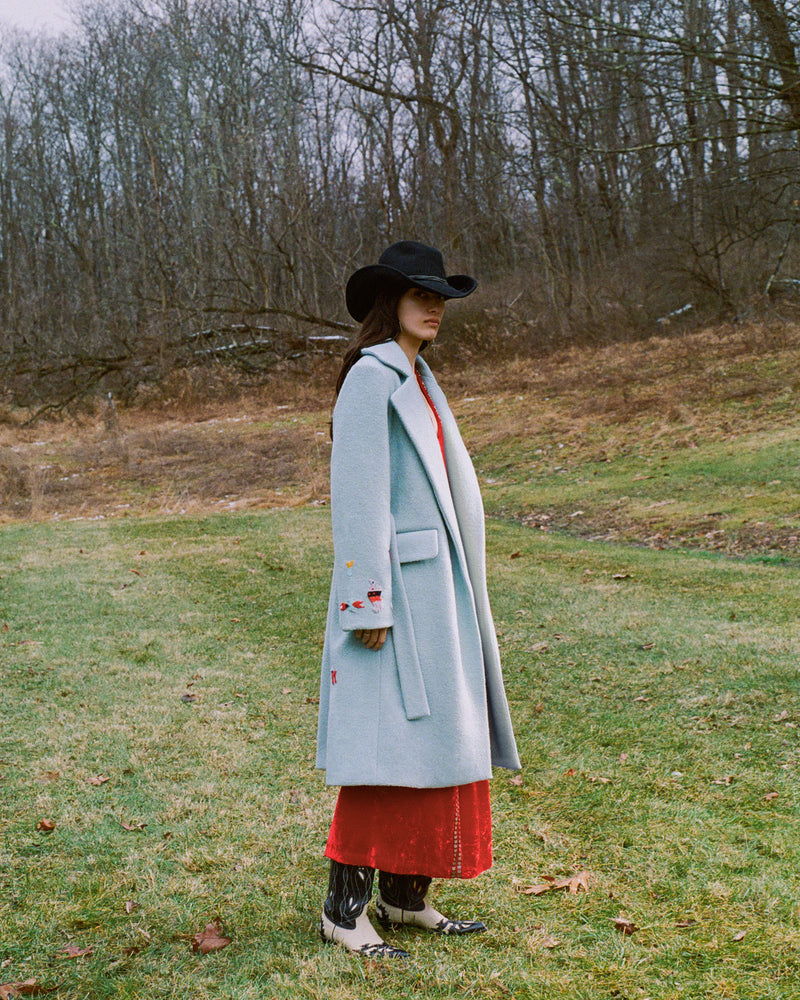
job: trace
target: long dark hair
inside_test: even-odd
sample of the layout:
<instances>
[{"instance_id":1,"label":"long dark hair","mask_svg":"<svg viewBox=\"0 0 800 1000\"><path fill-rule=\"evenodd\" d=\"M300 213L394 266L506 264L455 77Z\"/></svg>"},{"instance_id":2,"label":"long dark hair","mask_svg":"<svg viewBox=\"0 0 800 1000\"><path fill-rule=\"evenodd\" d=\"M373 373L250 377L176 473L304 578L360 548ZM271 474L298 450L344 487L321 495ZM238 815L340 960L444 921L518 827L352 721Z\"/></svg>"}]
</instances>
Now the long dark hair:
<instances>
[{"instance_id":1,"label":"long dark hair","mask_svg":"<svg viewBox=\"0 0 800 1000\"><path fill-rule=\"evenodd\" d=\"M400 326L397 314L398 301L409 286L405 284L391 284L381 288L355 339L344 355L342 366L337 379L335 390L335 398L339 394L346 377L352 367L360 357L362 349L389 340L395 339L400 332Z\"/></svg>"}]
</instances>

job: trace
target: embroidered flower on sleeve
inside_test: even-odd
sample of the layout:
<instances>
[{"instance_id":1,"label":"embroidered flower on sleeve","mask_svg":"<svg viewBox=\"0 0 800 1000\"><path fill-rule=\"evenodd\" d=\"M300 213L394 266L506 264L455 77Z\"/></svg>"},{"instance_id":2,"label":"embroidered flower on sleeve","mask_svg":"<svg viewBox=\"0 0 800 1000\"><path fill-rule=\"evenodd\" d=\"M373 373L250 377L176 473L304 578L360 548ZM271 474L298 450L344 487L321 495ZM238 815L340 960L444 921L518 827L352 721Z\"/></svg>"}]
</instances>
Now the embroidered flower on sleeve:
<instances>
[{"instance_id":1,"label":"embroidered flower on sleeve","mask_svg":"<svg viewBox=\"0 0 800 1000\"><path fill-rule=\"evenodd\" d=\"M378 586L376 584L374 580L370 579L369 584L369 589L367 592L367 596L372 606L372 610L376 613L380 613L382 605L382 589Z\"/></svg>"},{"instance_id":2,"label":"embroidered flower on sleeve","mask_svg":"<svg viewBox=\"0 0 800 1000\"><path fill-rule=\"evenodd\" d=\"M365 607L364 602L360 600L356 600L351 602L341 602L338 609L342 612L347 611L355 612L353 611L361 610Z\"/></svg>"}]
</instances>

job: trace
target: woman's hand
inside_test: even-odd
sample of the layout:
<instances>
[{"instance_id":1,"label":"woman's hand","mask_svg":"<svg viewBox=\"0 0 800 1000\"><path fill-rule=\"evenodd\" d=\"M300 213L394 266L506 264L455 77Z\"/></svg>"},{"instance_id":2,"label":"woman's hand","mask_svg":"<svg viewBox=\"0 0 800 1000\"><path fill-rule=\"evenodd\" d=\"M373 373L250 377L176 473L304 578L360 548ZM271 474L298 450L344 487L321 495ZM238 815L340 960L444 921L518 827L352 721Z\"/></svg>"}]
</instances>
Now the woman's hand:
<instances>
[{"instance_id":1,"label":"woman's hand","mask_svg":"<svg viewBox=\"0 0 800 1000\"><path fill-rule=\"evenodd\" d=\"M377 651L384 645L387 635L387 628L380 628L378 629L361 629L355 630L355 635L368 648Z\"/></svg>"}]
</instances>

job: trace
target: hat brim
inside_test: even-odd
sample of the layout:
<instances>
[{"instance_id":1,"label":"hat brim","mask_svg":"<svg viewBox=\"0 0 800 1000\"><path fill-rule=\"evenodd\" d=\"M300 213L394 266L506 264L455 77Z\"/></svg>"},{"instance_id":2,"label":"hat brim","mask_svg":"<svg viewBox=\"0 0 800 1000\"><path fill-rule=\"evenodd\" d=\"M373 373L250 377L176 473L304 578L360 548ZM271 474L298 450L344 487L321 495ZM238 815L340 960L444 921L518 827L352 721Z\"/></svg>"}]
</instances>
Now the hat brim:
<instances>
[{"instance_id":1,"label":"hat brim","mask_svg":"<svg viewBox=\"0 0 800 1000\"><path fill-rule=\"evenodd\" d=\"M466 275L453 275L443 279L435 276L421 275L410 276L399 270L387 265L377 264L364 267L355 272L348 281L346 288L346 303L349 314L358 322L363 322L373 305L378 292L382 287L394 285L399 288L419 287L438 294L446 299L466 297L474 291L477 286L476 280Z\"/></svg>"}]
</instances>

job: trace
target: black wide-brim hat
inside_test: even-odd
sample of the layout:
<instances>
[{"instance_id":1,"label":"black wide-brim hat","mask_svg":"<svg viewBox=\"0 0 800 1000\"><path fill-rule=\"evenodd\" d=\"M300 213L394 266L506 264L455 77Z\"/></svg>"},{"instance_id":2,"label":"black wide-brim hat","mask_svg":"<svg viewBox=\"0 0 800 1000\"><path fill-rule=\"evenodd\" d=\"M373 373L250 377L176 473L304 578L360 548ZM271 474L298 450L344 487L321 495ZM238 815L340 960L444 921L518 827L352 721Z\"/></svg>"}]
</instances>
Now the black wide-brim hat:
<instances>
[{"instance_id":1,"label":"black wide-brim hat","mask_svg":"<svg viewBox=\"0 0 800 1000\"><path fill-rule=\"evenodd\" d=\"M469 276L461 274L446 276L442 254L434 248L415 241L402 241L392 245L381 254L378 264L366 266L356 271L346 283L346 301L348 312L357 322L363 322L373 305L379 291L388 285L395 285L400 288L419 287L438 294L447 299L464 297L472 293L477 286L477 282Z\"/></svg>"}]
</instances>

